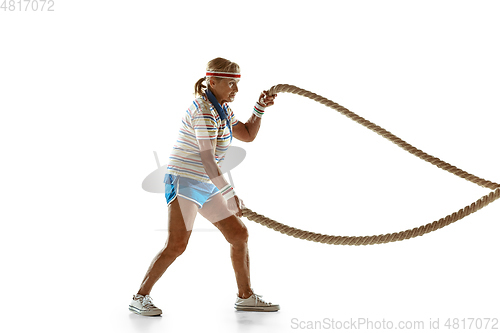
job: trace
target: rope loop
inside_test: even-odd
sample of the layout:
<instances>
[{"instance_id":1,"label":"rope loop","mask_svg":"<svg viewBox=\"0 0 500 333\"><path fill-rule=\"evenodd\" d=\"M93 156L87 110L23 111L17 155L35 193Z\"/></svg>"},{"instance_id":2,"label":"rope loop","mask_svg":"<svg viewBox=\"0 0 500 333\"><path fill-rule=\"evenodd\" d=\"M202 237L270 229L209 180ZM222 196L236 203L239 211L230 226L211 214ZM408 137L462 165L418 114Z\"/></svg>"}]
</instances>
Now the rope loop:
<instances>
[{"instance_id":1,"label":"rope loop","mask_svg":"<svg viewBox=\"0 0 500 333\"><path fill-rule=\"evenodd\" d=\"M297 238L315 242L336 245L369 245L380 244L410 239L440 229L453 223L481 209L496 200L500 198L500 184L477 177L424 152L416 148L379 126L359 116L340 105L319 95L292 85L284 84L279 84L269 89L270 96L282 92L297 94L314 100L337 111L387 139L415 156L457 176L485 188L494 190L488 194L484 196L475 202L437 221L416 228L390 234L369 236L343 236L325 235L302 230L288 226L256 213L246 207L242 209L243 216L250 220L284 234Z\"/></svg>"}]
</instances>

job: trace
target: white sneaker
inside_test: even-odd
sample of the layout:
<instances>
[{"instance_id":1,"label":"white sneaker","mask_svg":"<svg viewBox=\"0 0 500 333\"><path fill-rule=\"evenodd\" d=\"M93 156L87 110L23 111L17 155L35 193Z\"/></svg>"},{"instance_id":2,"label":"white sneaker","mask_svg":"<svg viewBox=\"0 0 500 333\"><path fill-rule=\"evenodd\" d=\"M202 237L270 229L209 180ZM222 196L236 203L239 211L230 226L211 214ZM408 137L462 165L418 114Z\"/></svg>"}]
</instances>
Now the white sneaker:
<instances>
[{"instance_id":1,"label":"white sneaker","mask_svg":"<svg viewBox=\"0 0 500 333\"><path fill-rule=\"evenodd\" d=\"M244 299L237 296L235 304L235 309L239 311L256 311L271 312L280 310L280 306L277 304L273 304L269 302L262 300L261 295L253 294L248 298Z\"/></svg>"},{"instance_id":2,"label":"white sneaker","mask_svg":"<svg viewBox=\"0 0 500 333\"><path fill-rule=\"evenodd\" d=\"M152 298L148 295L144 296L138 294L133 296L133 300L129 306L129 310L139 315L148 316L154 316L162 314L162 310L156 307L152 302Z\"/></svg>"}]
</instances>

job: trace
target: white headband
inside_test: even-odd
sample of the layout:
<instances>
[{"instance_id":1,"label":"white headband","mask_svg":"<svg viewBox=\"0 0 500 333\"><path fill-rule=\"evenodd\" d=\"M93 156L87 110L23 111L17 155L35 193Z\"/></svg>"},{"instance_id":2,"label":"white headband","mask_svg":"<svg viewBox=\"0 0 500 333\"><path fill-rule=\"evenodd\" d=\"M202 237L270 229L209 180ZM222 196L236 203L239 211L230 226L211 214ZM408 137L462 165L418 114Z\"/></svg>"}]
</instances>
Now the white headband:
<instances>
[{"instance_id":1,"label":"white headband","mask_svg":"<svg viewBox=\"0 0 500 333\"><path fill-rule=\"evenodd\" d=\"M241 74L239 73L220 72L212 71L207 71L206 73L206 77L211 77L230 78L241 78Z\"/></svg>"}]
</instances>

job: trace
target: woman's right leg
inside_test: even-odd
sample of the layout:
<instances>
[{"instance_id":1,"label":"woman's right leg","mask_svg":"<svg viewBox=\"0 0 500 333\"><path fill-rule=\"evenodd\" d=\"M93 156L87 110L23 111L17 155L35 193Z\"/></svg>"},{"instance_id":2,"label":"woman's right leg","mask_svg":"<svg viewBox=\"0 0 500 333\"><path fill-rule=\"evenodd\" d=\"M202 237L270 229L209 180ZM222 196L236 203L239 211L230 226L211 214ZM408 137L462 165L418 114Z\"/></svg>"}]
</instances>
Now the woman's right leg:
<instances>
[{"instance_id":1,"label":"woman's right leg","mask_svg":"<svg viewBox=\"0 0 500 333\"><path fill-rule=\"evenodd\" d=\"M168 237L164 247L154 258L145 276L138 293L140 295L149 295L154 285L159 279L170 265L174 262L176 258L182 254L186 248L192 229L195 218L198 210L198 206L194 202L178 197L170 203L168 211Z\"/></svg>"}]
</instances>

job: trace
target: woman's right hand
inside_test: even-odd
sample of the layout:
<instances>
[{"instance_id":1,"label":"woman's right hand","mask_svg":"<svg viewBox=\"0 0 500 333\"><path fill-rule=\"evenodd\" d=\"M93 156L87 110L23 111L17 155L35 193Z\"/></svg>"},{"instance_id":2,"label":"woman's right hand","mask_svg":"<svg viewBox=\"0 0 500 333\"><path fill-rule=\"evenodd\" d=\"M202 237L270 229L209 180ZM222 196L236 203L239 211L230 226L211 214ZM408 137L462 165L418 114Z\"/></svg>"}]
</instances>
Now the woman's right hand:
<instances>
[{"instance_id":1,"label":"woman's right hand","mask_svg":"<svg viewBox=\"0 0 500 333\"><path fill-rule=\"evenodd\" d=\"M233 197L232 197L228 200L227 201L228 208L230 212L238 217L242 217L243 216L242 212L242 208L245 207L242 200L239 199L237 195Z\"/></svg>"}]
</instances>

